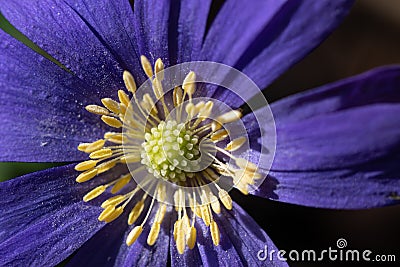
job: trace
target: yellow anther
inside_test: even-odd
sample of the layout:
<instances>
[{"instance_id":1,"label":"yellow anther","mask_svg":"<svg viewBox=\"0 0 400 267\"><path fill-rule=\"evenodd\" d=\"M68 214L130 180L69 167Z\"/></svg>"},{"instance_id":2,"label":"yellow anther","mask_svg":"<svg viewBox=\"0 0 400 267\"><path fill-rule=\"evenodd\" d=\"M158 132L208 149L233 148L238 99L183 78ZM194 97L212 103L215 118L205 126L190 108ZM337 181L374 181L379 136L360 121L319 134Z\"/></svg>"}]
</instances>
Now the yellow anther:
<instances>
[{"instance_id":1,"label":"yellow anther","mask_svg":"<svg viewBox=\"0 0 400 267\"><path fill-rule=\"evenodd\" d=\"M190 221L188 216L187 215L186 213L182 218L182 227L185 232L190 229Z\"/></svg>"},{"instance_id":2,"label":"yellow anther","mask_svg":"<svg viewBox=\"0 0 400 267\"><path fill-rule=\"evenodd\" d=\"M111 193L114 194L118 192L126 185L130 182L131 178L131 177L129 174L119 179L114 185L111 190Z\"/></svg>"},{"instance_id":3,"label":"yellow anther","mask_svg":"<svg viewBox=\"0 0 400 267\"><path fill-rule=\"evenodd\" d=\"M152 82L153 87L153 91L155 95L155 96L157 99L161 99L162 98L164 94L161 82L160 81L158 78L154 78Z\"/></svg>"},{"instance_id":4,"label":"yellow anther","mask_svg":"<svg viewBox=\"0 0 400 267\"><path fill-rule=\"evenodd\" d=\"M105 148L98 150L91 153L89 156L91 159L99 159L109 157L112 155L112 150L108 148Z\"/></svg>"},{"instance_id":5,"label":"yellow anther","mask_svg":"<svg viewBox=\"0 0 400 267\"><path fill-rule=\"evenodd\" d=\"M125 105L126 108L129 105L130 101L130 99L128 95L122 90L118 90L118 97L120 102Z\"/></svg>"},{"instance_id":6,"label":"yellow anther","mask_svg":"<svg viewBox=\"0 0 400 267\"><path fill-rule=\"evenodd\" d=\"M195 106L197 114L198 113L204 108L205 104L205 102L203 101L198 102Z\"/></svg>"},{"instance_id":7,"label":"yellow anther","mask_svg":"<svg viewBox=\"0 0 400 267\"><path fill-rule=\"evenodd\" d=\"M133 229L128 235L126 240L126 244L129 246L133 244L137 239L140 235L142 233L143 229L141 225L134 227Z\"/></svg>"},{"instance_id":8,"label":"yellow anther","mask_svg":"<svg viewBox=\"0 0 400 267\"><path fill-rule=\"evenodd\" d=\"M192 118L193 117L196 115L196 109L194 104L190 102L186 104L185 109L186 112L189 116L190 117Z\"/></svg>"},{"instance_id":9,"label":"yellow anther","mask_svg":"<svg viewBox=\"0 0 400 267\"><path fill-rule=\"evenodd\" d=\"M84 201L87 202L97 197L103 193L106 189L107 187L103 185L102 185L95 188L86 194L83 198Z\"/></svg>"},{"instance_id":10,"label":"yellow anther","mask_svg":"<svg viewBox=\"0 0 400 267\"><path fill-rule=\"evenodd\" d=\"M238 120L242 117L242 113L238 110L232 110L216 118L216 121L222 124L233 122Z\"/></svg>"},{"instance_id":11,"label":"yellow anther","mask_svg":"<svg viewBox=\"0 0 400 267\"><path fill-rule=\"evenodd\" d=\"M226 209L231 210L232 208L232 200L229 194L225 190L221 189L220 191L219 189L219 197L221 201Z\"/></svg>"},{"instance_id":12,"label":"yellow anther","mask_svg":"<svg viewBox=\"0 0 400 267\"><path fill-rule=\"evenodd\" d=\"M136 204L129 214L128 219L128 224L131 225L136 222L136 221L141 214L144 208L144 201L142 200Z\"/></svg>"},{"instance_id":13,"label":"yellow anther","mask_svg":"<svg viewBox=\"0 0 400 267\"><path fill-rule=\"evenodd\" d=\"M141 60L141 64L144 71L148 78L152 77L153 75L152 67L151 64L147 58L143 54L140 59Z\"/></svg>"},{"instance_id":14,"label":"yellow anther","mask_svg":"<svg viewBox=\"0 0 400 267\"><path fill-rule=\"evenodd\" d=\"M202 119L207 119L211 113L213 106L213 102L211 101L207 101L209 102L205 103L204 107L202 109L198 110L199 112L199 117L204 118Z\"/></svg>"},{"instance_id":15,"label":"yellow anther","mask_svg":"<svg viewBox=\"0 0 400 267\"><path fill-rule=\"evenodd\" d=\"M103 122L112 127L117 128L121 128L122 126L122 122L119 120L113 117L103 115L101 118Z\"/></svg>"},{"instance_id":16,"label":"yellow anther","mask_svg":"<svg viewBox=\"0 0 400 267\"><path fill-rule=\"evenodd\" d=\"M86 148L91 144L89 143L80 143L77 148L79 151L85 152Z\"/></svg>"},{"instance_id":17,"label":"yellow anther","mask_svg":"<svg viewBox=\"0 0 400 267\"><path fill-rule=\"evenodd\" d=\"M84 108L91 113L98 115L108 115L109 113L109 112L106 108L96 105L89 105Z\"/></svg>"},{"instance_id":18,"label":"yellow anther","mask_svg":"<svg viewBox=\"0 0 400 267\"><path fill-rule=\"evenodd\" d=\"M158 222L154 222L152 226L149 233L147 240L147 244L151 246L155 243L158 237L160 229L160 224Z\"/></svg>"},{"instance_id":19,"label":"yellow anther","mask_svg":"<svg viewBox=\"0 0 400 267\"><path fill-rule=\"evenodd\" d=\"M161 82L164 78L164 65L161 59L159 58L158 58L155 63L154 70L154 71L156 74L157 80L158 78Z\"/></svg>"},{"instance_id":20,"label":"yellow anther","mask_svg":"<svg viewBox=\"0 0 400 267\"><path fill-rule=\"evenodd\" d=\"M241 147L247 140L247 138L243 136L229 142L225 148L225 150L230 151L235 151Z\"/></svg>"},{"instance_id":21,"label":"yellow anther","mask_svg":"<svg viewBox=\"0 0 400 267\"><path fill-rule=\"evenodd\" d=\"M96 141L91 143L88 143L84 151L84 152L89 153L93 152L100 149L104 146L105 142L105 140L101 139L100 139Z\"/></svg>"},{"instance_id":22,"label":"yellow anther","mask_svg":"<svg viewBox=\"0 0 400 267\"><path fill-rule=\"evenodd\" d=\"M126 115L127 107L125 104L121 103L120 106L120 115L119 115L121 119L124 119L125 113Z\"/></svg>"},{"instance_id":23,"label":"yellow anther","mask_svg":"<svg viewBox=\"0 0 400 267\"><path fill-rule=\"evenodd\" d=\"M114 206L107 206L99 216L98 219L100 221L104 221L109 217L116 211L116 207Z\"/></svg>"},{"instance_id":24,"label":"yellow anther","mask_svg":"<svg viewBox=\"0 0 400 267\"><path fill-rule=\"evenodd\" d=\"M96 168L98 170L98 174L103 173L109 170L115 166L116 165L116 161L109 161L98 165ZM92 152L95 153L97 152Z\"/></svg>"},{"instance_id":25,"label":"yellow anther","mask_svg":"<svg viewBox=\"0 0 400 267\"><path fill-rule=\"evenodd\" d=\"M141 160L141 156L140 155L132 154L131 155L127 155L120 158L120 160L122 163L126 163L126 164L139 162Z\"/></svg>"},{"instance_id":26,"label":"yellow anther","mask_svg":"<svg viewBox=\"0 0 400 267\"><path fill-rule=\"evenodd\" d=\"M167 204L161 203L159 207L155 216L155 222L157 222L161 224L165 215L167 206L165 205Z\"/></svg>"},{"instance_id":27,"label":"yellow anther","mask_svg":"<svg viewBox=\"0 0 400 267\"><path fill-rule=\"evenodd\" d=\"M195 72L191 71L186 75L186 76L183 82L182 86L183 90L189 95L190 98L194 93L196 88L195 82L196 80L196 76Z\"/></svg>"},{"instance_id":28,"label":"yellow anther","mask_svg":"<svg viewBox=\"0 0 400 267\"><path fill-rule=\"evenodd\" d=\"M226 129L221 129L217 131L210 136L210 139L215 142L218 142L225 139L225 138L229 136L229 134Z\"/></svg>"},{"instance_id":29,"label":"yellow anther","mask_svg":"<svg viewBox=\"0 0 400 267\"><path fill-rule=\"evenodd\" d=\"M119 207L117 208L102 220L108 223L112 222L113 221L119 217L123 212L123 207Z\"/></svg>"},{"instance_id":30,"label":"yellow anther","mask_svg":"<svg viewBox=\"0 0 400 267\"><path fill-rule=\"evenodd\" d=\"M88 160L83 162L82 162L76 165L75 168L76 171L85 171L91 169L95 167L97 163L97 161L92 160Z\"/></svg>"},{"instance_id":31,"label":"yellow anther","mask_svg":"<svg viewBox=\"0 0 400 267\"><path fill-rule=\"evenodd\" d=\"M123 140L123 136L122 133L108 132L104 134L104 138L111 142L118 144L122 144Z\"/></svg>"},{"instance_id":32,"label":"yellow anther","mask_svg":"<svg viewBox=\"0 0 400 267\"><path fill-rule=\"evenodd\" d=\"M222 125L222 124L215 121L214 120L211 124L211 128L212 132L214 132L220 129L221 129Z\"/></svg>"},{"instance_id":33,"label":"yellow anther","mask_svg":"<svg viewBox=\"0 0 400 267\"><path fill-rule=\"evenodd\" d=\"M128 91L132 92L133 94L135 93L137 88L136 85L135 81L131 73L130 72L125 70L123 73L123 79L125 86L126 87Z\"/></svg>"},{"instance_id":34,"label":"yellow anther","mask_svg":"<svg viewBox=\"0 0 400 267\"><path fill-rule=\"evenodd\" d=\"M214 221L212 221L210 225L210 230L212 239L215 246L218 246L220 241L220 233L217 223Z\"/></svg>"},{"instance_id":35,"label":"yellow anther","mask_svg":"<svg viewBox=\"0 0 400 267\"><path fill-rule=\"evenodd\" d=\"M189 249L193 249L196 243L196 238L197 232L195 227L193 226L191 226L187 239L187 244L189 248Z\"/></svg>"},{"instance_id":36,"label":"yellow anther","mask_svg":"<svg viewBox=\"0 0 400 267\"><path fill-rule=\"evenodd\" d=\"M237 188L242 194L247 195L248 193L248 184L240 181L239 182L235 184L235 188Z\"/></svg>"},{"instance_id":37,"label":"yellow anther","mask_svg":"<svg viewBox=\"0 0 400 267\"><path fill-rule=\"evenodd\" d=\"M173 102L175 107L176 107L182 104L183 100L183 93L181 88L179 87L175 87L173 93Z\"/></svg>"},{"instance_id":38,"label":"yellow anther","mask_svg":"<svg viewBox=\"0 0 400 267\"><path fill-rule=\"evenodd\" d=\"M251 172L255 172L257 171L257 167L254 163L250 162L247 160L243 158L237 158L235 161L236 165L245 170Z\"/></svg>"},{"instance_id":39,"label":"yellow anther","mask_svg":"<svg viewBox=\"0 0 400 267\"><path fill-rule=\"evenodd\" d=\"M208 225L209 227L211 220L211 216L209 210L208 205L201 205L200 207L201 215L203 216L201 216L203 220L207 227Z\"/></svg>"},{"instance_id":40,"label":"yellow anther","mask_svg":"<svg viewBox=\"0 0 400 267\"><path fill-rule=\"evenodd\" d=\"M173 231L173 235L175 242L177 238L178 225L182 223L181 220L179 220L179 219L175 221Z\"/></svg>"},{"instance_id":41,"label":"yellow anther","mask_svg":"<svg viewBox=\"0 0 400 267\"><path fill-rule=\"evenodd\" d=\"M120 111L119 103L110 98L104 98L100 100L106 108L112 112L119 115Z\"/></svg>"},{"instance_id":42,"label":"yellow anther","mask_svg":"<svg viewBox=\"0 0 400 267\"><path fill-rule=\"evenodd\" d=\"M89 170L82 173L76 178L76 182L80 183L85 182L91 179L97 175L97 169L91 169L93 170Z\"/></svg>"},{"instance_id":43,"label":"yellow anther","mask_svg":"<svg viewBox=\"0 0 400 267\"><path fill-rule=\"evenodd\" d=\"M121 203L125 200L125 197L122 195L117 195L108 199L102 203L101 207L105 209L110 206L115 206Z\"/></svg>"},{"instance_id":44,"label":"yellow anther","mask_svg":"<svg viewBox=\"0 0 400 267\"><path fill-rule=\"evenodd\" d=\"M177 224L175 225L176 231L176 243L177 249L179 254L183 254L185 249L185 232L182 226L183 225L182 220L179 220Z\"/></svg>"},{"instance_id":45,"label":"yellow anther","mask_svg":"<svg viewBox=\"0 0 400 267\"><path fill-rule=\"evenodd\" d=\"M218 199L215 195L211 195L210 197L211 207L214 212L214 213L219 214L221 211L220 204Z\"/></svg>"},{"instance_id":46,"label":"yellow anther","mask_svg":"<svg viewBox=\"0 0 400 267\"><path fill-rule=\"evenodd\" d=\"M156 108L152 98L151 97L148 93L147 93L143 95L143 102L142 100L141 105L147 112L151 113L150 112L154 115L159 113L158 112L157 108Z\"/></svg>"},{"instance_id":47,"label":"yellow anther","mask_svg":"<svg viewBox=\"0 0 400 267\"><path fill-rule=\"evenodd\" d=\"M237 169L239 170L235 170L234 174L235 180L239 180L243 183L251 184L252 185L254 184L254 180L257 179L261 178L261 176L259 173L255 172L250 172L243 169Z\"/></svg>"}]
</instances>

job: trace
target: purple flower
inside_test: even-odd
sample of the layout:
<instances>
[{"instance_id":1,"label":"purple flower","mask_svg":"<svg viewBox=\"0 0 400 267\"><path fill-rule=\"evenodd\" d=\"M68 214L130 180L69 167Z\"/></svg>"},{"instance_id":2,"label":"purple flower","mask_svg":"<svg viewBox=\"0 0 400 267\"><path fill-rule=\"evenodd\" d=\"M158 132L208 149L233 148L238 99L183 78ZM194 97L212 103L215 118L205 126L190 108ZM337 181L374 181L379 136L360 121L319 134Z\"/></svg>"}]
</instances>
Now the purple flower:
<instances>
[{"instance_id":1,"label":"purple flower","mask_svg":"<svg viewBox=\"0 0 400 267\"><path fill-rule=\"evenodd\" d=\"M104 1L39 1L35 3L24 1L5 1L0 7L0 12L19 30L55 59L58 65L42 57L4 32L0 32L1 48L0 57L1 161L76 162L68 165L26 175L0 184L0 265L55 265L74 253L69 265L164 266L170 261L172 265L287 265L275 258L261 263L256 253L265 247L276 249L269 237L223 190L206 194L204 198L220 197L219 205L194 204L195 195L187 208L182 204L183 198L176 194L175 207L166 206L158 199L166 197L161 186L154 187L156 198L134 190L135 184L123 161L140 164L155 177L168 179L174 183L185 185L194 179L201 183L205 178L175 171L170 164L163 174L164 161L159 160L153 141L159 141L159 134L172 144L186 144L176 149L196 158L197 136L188 129L172 125L173 130L185 131L182 136L148 130L146 135L131 129L134 137L142 140L142 149L132 141L132 152L122 151L120 144L126 141L126 135L109 127L121 128L121 122L136 129L135 122L128 122L122 117L135 90L133 79L139 85L146 81L154 65L156 71L179 63L200 60L221 62L244 72L261 88L265 88L282 73L313 49L339 24L351 6L352 1L294 1L226 1L206 32L206 25L211 1L168 1L150 0L136 1L132 8L128 0ZM253 94L242 100L228 90L206 87L195 92L199 95L221 100L235 110L247 129L252 150L250 159L235 158L237 166L234 170L217 156L214 168L207 173L212 181L215 173L233 176L240 171L246 178L237 188L245 194L260 173L269 172L268 176L258 189L249 192L262 197L308 206L341 209L370 208L393 204L399 199L400 189L400 130L399 103L400 67L392 66L378 69L281 100L270 105L276 122L277 144L274 161L271 168L262 159L256 169L250 161L260 156L259 140L269 143L268 128L260 129L254 118L266 107L243 115L240 108ZM182 88L172 94L178 100L180 93L192 97L189 74ZM165 127L157 118L163 118L164 104L159 104L153 123L159 128ZM150 100L143 99L142 110L152 113ZM206 105L188 108L185 112L207 110ZM210 134L219 130L201 123ZM240 147L241 139L229 145ZM117 90L126 87L130 93ZM158 80L152 78L155 89Z\"/></svg>"}]
</instances>

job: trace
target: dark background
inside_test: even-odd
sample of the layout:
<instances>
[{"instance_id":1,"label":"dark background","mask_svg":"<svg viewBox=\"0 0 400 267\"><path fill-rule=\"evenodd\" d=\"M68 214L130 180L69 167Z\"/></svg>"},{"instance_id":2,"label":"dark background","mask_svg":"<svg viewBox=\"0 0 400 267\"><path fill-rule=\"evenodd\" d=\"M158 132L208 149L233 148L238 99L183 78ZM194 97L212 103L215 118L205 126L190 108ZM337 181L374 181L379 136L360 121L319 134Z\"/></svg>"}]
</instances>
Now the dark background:
<instances>
[{"instance_id":1,"label":"dark background","mask_svg":"<svg viewBox=\"0 0 400 267\"><path fill-rule=\"evenodd\" d=\"M351 13L338 30L333 33L321 46L281 77L264 92L269 103L288 95L356 74L381 65L400 63L400 0L385 0L381 1L369 0L361 0L355 6ZM382 208L370 210L344 211L311 208L275 202L252 196L243 196L234 192L234 199L246 209L250 214L268 234L278 247L287 251L307 249L321 250L330 247L335 248L337 239L342 238L346 239L348 244L347 248L361 250L370 249L375 254L396 254L397 264L379 263L379 266L400 266L399 236L400 218L400 206ZM52 166L48 164L0 163L0 181L9 179L20 175ZM377 266L378 262L368 263L330 262L326 261L321 263L303 262L290 263L291 266L366 266Z\"/></svg>"}]
</instances>

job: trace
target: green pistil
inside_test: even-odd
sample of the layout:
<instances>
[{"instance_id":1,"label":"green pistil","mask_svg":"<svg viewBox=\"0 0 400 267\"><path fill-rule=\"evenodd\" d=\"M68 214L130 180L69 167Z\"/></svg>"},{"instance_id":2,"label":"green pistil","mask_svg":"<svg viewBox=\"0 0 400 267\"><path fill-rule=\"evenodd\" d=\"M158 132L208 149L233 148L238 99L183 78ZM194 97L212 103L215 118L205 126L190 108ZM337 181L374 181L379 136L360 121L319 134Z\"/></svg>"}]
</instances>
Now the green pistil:
<instances>
[{"instance_id":1,"label":"green pistil","mask_svg":"<svg viewBox=\"0 0 400 267\"><path fill-rule=\"evenodd\" d=\"M197 165L197 160L200 155L198 143L199 143L198 137L185 127L184 123L178 124L176 121L172 120L167 122L161 121L157 127L153 127L150 132L145 134L145 142L142 143L142 149L141 153L142 163L146 165L149 172L153 174L156 178L160 178L174 182L182 181L186 181L187 177L192 178L194 173L190 171L194 165Z\"/></svg>"}]
</instances>

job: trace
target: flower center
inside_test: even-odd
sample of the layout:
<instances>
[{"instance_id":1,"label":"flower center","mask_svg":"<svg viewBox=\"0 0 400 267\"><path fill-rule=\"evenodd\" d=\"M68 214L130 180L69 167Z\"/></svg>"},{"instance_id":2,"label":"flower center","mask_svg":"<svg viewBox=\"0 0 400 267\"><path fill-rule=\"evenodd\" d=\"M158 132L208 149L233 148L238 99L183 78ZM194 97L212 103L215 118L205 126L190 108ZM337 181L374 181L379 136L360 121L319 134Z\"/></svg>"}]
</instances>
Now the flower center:
<instances>
[{"instance_id":1,"label":"flower center","mask_svg":"<svg viewBox=\"0 0 400 267\"><path fill-rule=\"evenodd\" d=\"M223 185L230 184L246 195L256 179L262 178L257 171L256 165L241 157L231 154L249 141L243 135L230 140L229 132L225 126L240 120L242 114L238 109L219 113L210 120L215 101L211 100L195 102L192 97L196 89L195 83L196 75L192 70L187 74L181 86L176 86L167 99L163 92L164 66L160 58L155 63L154 70L146 57L141 56L142 67L150 82L152 92L145 92L139 100L135 81L131 73L124 71L123 78L127 91L118 90L118 101L108 98L101 99L103 106L93 105L86 106L87 111L101 116L101 120L116 131L104 133L104 138L88 143L80 143L78 150L88 153L90 159L76 165L75 169L80 172L75 181L82 183L90 180L103 173L102 184L94 188L82 198L85 202L98 198L104 198L101 207L105 210L99 215L98 220L108 223L125 214L129 225L136 225L130 232L126 240L126 245L132 245L142 233L144 227L150 227L147 239L148 246L154 245L161 230L161 225L166 214L175 220L173 233L178 252L183 254L186 246L191 249L196 245L196 217L200 218L209 229L214 245L218 246L220 241L219 228L213 217L221 212L220 202L226 210L232 209L232 200ZM128 165L130 172L120 172L127 168L113 168L120 164ZM153 219L151 224L147 221L152 213ZM112 193L112 197L105 197L105 192ZM143 181L136 180L139 176L143 177ZM172 197L172 201L167 201L168 197ZM168 209L167 204L175 208ZM123 212L128 209L130 213Z\"/></svg>"},{"instance_id":2,"label":"flower center","mask_svg":"<svg viewBox=\"0 0 400 267\"><path fill-rule=\"evenodd\" d=\"M187 130L184 123L178 123L174 120L170 120L166 122L162 121L155 127L151 128L150 132L145 134L145 142L142 143L141 157L142 159L141 163L146 165L149 172L153 174L155 178L160 178L174 182L185 181L187 177L193 177L193 172L187 172L191 170L199 163L195 160L198 159L200 153L198 144L199 138L188 129Z\"/></svg>"}]
</instances>

